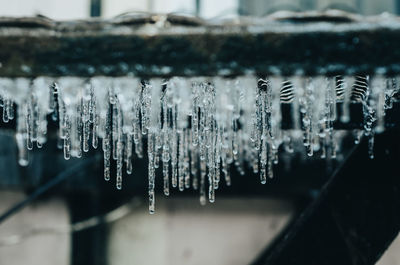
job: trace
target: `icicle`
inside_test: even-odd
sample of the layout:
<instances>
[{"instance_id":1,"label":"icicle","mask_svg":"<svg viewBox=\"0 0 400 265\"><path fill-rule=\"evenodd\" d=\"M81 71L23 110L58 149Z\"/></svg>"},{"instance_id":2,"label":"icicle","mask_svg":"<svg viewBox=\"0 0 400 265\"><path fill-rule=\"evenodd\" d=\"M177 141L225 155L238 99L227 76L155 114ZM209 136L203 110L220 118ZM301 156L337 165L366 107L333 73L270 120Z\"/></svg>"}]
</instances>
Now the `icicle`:
<instances>
[{"instance_id":1,"label":"icicle","mask_svg":"<svg viewBox=\"0 0 400 265\"><path fill-rule=\"evenodd\" d=\"M112 144L111 146L112 136L111 128L112 126L112 106L110 102L108 100L108 105L106 117L105 122L105 136L102 141L102 147L104 155L104 179L107 181L111 180L110 179L110 164L111 152Z\"/></svg>"},{"instance_id":2,"label":"icicle","mask_svg":"<svg viewBox=\"0 0 400 265\"><path fill-rule=\"evenodd\" d=\"M191 164L190 167L192 178L192 186L194 190L197 190L199 185L198 174L198 155L197 150L192 144L190 154Z\"/></svg>"},{"instance_id":3,"label":"icicle","mask_svg":"<svg viewBox=\"0 0 400 265\"><path fill-rule=\"evenodd\" d=\"M192 126L191 125L192 133L192 143L193 147L198 145L198 140L199 134L198 130L199 130L199 103L199 89L201 89L201 87L197 82L193 82L192 86L193 94L193 101L192 105L193 105L191 118L191 122Z\"/></svg>"},{"instance_id":4,"label":"icicle","mask_svg":"<svg viewBox=\"0 0 400 265\"><path fill-rule=\"evenodd\" d=\"M165 195L168 196L169 194L169 172L170 150L170 145L169 141L170 129L171 122L170 121L169 109L171 98L169 85L167 84L162 100L162 111L163 115L162 130L162 153L161 158L162 156L163 172L163 190Z\"/></svg>"},{"instance_id":5,"label":"icicle","mask_svg":"<svg viewBox=\"0 0 400 265\"><path fill-rule=\"evenodd\" d=\"M142 83L141 100L141 126L142 130L141 131L144 136L146 134L148 129L149 129L150 113L151 96L150 93L150 86L148 83L144 82Z\"/></svg>"},{"instance_id":6,"label":"icicle","mask_svg":"<svg viewBox=\"0 0 400 265\"><path fill-rule=\"evenodd\" d=\"M371 90L370 97L368 101L368 105L369 105L374 116L374 129L375 133L380 133L384 131L384 124L385 108L384 103L385 105L385 91L384 91L386 84L387 80L384 77L380 76L374 76L371 80Z\"/></svg>"},{"instance_id":7,"label":"icicle","mask_svg":"<svg viewBox=\"0 0 400 265\"><path fill-rule=\"evenodd\" d=\"M178 187L180 191L183 191L184 189L184 171L183 173L184 167L184 136L183 132L180 132L178 135L179 146L178 165Z\"/></svg>"},{"instance_id":8,"label":"icicle","mask_svg":"<svg viewBox=\"0 0 400 265\"><path fill-rule=\"evenodd\" d=\"M26 119L25 117L26 122L27 134L27 148L28 150L32 150L33 148L33 137L34 131L33 112L32 108L33 110L32 104L34 104L33 98L31 95L30 100L30 102L28 102L26 110Z\"/></svg>"},{"instance_id":9,"label":"icicle","mask_svg":"<svg viewBox=\"0 0 400 265\"><path fill-rule=\"evenodd\" d=\"M7 99L5 101L4 99L3 108L2 116L3 122L8 123L9 119L9 118L7 110L8 106L10 103L11 102Z\"/></svg>"},{"instance_id":10,"label":"icicle","mask_svg":"<svg viewBox=\"0 0 400 265\"><path fill-rule=\"evenodd\" d=\"M209 186L209 200L211 203L215 202L215 198L214 177L214 172L213 168L209 168L208 172Z\"/></svg>"},{"instance_id":11,"label":"icicle","mask_svg":"<svg viewBox=\"0 0 400 265\"><path fill-rule=\"evenodd\" d=\"M58 92L59 88L57 83L52 83L49 87L49 104L48 109L47 111L51 113L51 117L53 121L56 121L58 117L58 111L59 113L58 106Z\"/></svg>"},{"instance_id":12,"label":"icicle","mask_svg":"<svg viewBox=\"0 0 400 265\"><path fill-rule=\"evenodd\" d=\"M77 104L76 107L76 111L75 113L71 113L72 118L73 116L73 120L71 123L71 156L79 158L82 156L82 128L81 105L82 104Z\"/></svg>"},{"instance_id":13,"label":"icicle","mask_svg":"<svg viewBox=\"0 0 400 265\"><path fill-rule=\"evenodd\" d=\"M116 185L117 189L121 190L122 188L122 176L123 158L123 146L122 142L118 141L117 144L117 166Z\"/></svg>"},{"instance_id":14,"label":"icicle","mask_svg":"<svg viewBox=\"0 0 400 265\"><path fill-rule=\"evenodd\" d=\"M126 170L127 174L132 174L132 138L133 136L129 134L130 135L126 135L126 139L125 152L126 150L125 156Z\"/></svg>"},{"instance_id":15,"label":"icicle","mask_svg":"<svg viewBox=\"0 0 400 265\"><path fill-rule=\"evenodd\" d=\"M148 133L148 179L149 185L148 189L149 197L149 212L150 214L154 214L155 210L155 194L154 190L155 186L155 178L154 157L154 137L152 133Z\"/></svg>"},{"instance_id":16,"label":"icicle","mask_svg":"<svg viewBox=\"0 0 400 265\"><path fill-rule=\"evenodd\" d=\"M168 196L170 192L169 189L169 166L168 162L164 162L163 165L163 191L166 196Z\"/></svg>"},{"instance_id":17,"label":"icicle","mask_svg":"<svg viewBox=\"0 0 400 265\"><path fill-rule=\"evenodd\" d=\"M303 143L306 149L307 156L313 156L313 143L314 145L313 138L313 127L315 126L314 121L315 116L313 108L314 104L314 94L313 96L314 87L313 80L309 78L309 79L305 80L304 84L305 88L304 87L302 98L299 99L300 108L303 134Z\"/></svg>"},{"instance_id":18,"label":"icicle","mask_svg":"<svg viewBox=\"0 0 400 265\"><path fill-rule=\"evenodd\" d=\"M83 146L83 150L84 152L88 152L89 150L89 145L90 129L90 125L88 121L88 120L83 122L83 134L82 138Z\"/></svg>"},{"instance_id":19,"label":"icicle","mask_svg":"<svg viewBox=\"0 0 400 265\"><path fill-rule=\"evenodd\" d=\"M149 165L148 170L149 192L149 211L152 215L155 210L155 196L154 192L155 184L155 162L158 150L156 140L156 136L159 133L160 115L161 110L160 105L161 86L162 82L160 79L152 79L149 85L145 85L146 89L149 89L148 94L149 102L148 107L146 111L149 118L147 123L148 129L147 135L148 145L148 160Z\"/></svg>"},{"instance_id":20,"label":"icicle","mask_svg":"<svg viewBox=\"0 0 400 265\"><path fill-rule=\"evenodd\" d=\"M118 118L119 120L118 113L117 104L114 102L116 101L115 96L110 96L110 103L112 107L112 112L111 127L112 129L111 134L112 154L112 158L115 160L117 160L118 152L117 146L118 136L118 129L119 131L118 124Z\"/></svg>"},{"instance_id":21,"label":"icicle","mask_svg":"<svg viewBox=\"0 0 400 265\"><path fill-rule=\"evenodd\" d=\"M27 130L24 115L24 113L21 106L20 108L19 106L18 111L17 125L16 140L18 148L19 159L18 160L19 165L23 166L27 166L29 161L28 158L28 152L25 146L26 146Z\"/></svg>"},{"instance_id":22,"label":"icicle","mask_svg":"<svg viewBox=\"0 0 400 265\"><path fill-rule=\"evenodd\" d=\"M14 104L11 100L7 100L5 103L5 105L3 107L3 122L4 120L4 115L7 116L7 121L15 119L14 118Z\"/></svg>"},{"instance_id":23,"label":"icicle","mask_svg":"<svg viewBox=\"0 0 400 265\"><path fill-rule=\"evenodd\" d=\"M7 108L7 114L10 120L13 120L15 116L14 103L14 102L10 100L8 105Z\"/></svg>"},{"instance_id":24,"label":"icicle","mask_svg":"<svg viewBox=\"0 0 400 265\"><path fill-rule=\"evenodd\" d=\"M64 120L63 129L64 141L63 148L64 154L64 158L67 160L69 160L71 155L71 145L70 140L71 130L71 126L69 118L69 116L65 115Z\"/></svg>"},{"instance_id":25,"label":"icicle","mask_svg":"<svg viewBox=\"0 0 400 265\"><path fill-rule=\"evenodd\" d=\"M268 155L267 147L268 149L268 145L266 139L263 139L262 143L263 142L260 153L260 168L261 166L260 174L260 178L261 184L266 184L267 178L267 173L266 168L268 160L267 153Z\"/></svg>"},{"instance_id":26,"label":"icicle","mask_svg":"<svg viewBox=\"0 0 400 265\"><path fill-rule=\"evenodd\" d=\"M218 189L220 180L221 162L221 146L222 144L221 139L221 135L220 130L216 129L215 138L215 166L214 164L215 170L215 177L214 188L217 189Z\"/></svg>"},{"instance_id":27,"label":"icicle","mask_svg":"<svg viewBox=\"0 0 400 265\"><path fill-rule=\"evenodd\" d=\"M201 205L205 205L206 203L206 195L205 186L206 168L206 163L204 160L200 160L200 203Z\"/></svg>"},{"instance_id":28,"label":"icicle","mask_svg":"<svg viewBox=\"0 0 400 265\"><path fill-rule=\"evenodd\" d=\"M96 103L97 105L96 97L94 91L94 87L92 83L90 83L88 84L89 88L89 100L88 105L89 111L88 116L89 114L89 122L91 123L95 123L96 121L96 114L97 108Z\"/></svg>"},{"instance_id":29,"label":"icicle","mask_svg":"<svg viewBox=\"0 0 400 265\"><path fill-rule=\"evenodd\" d=\"M171 161L172 176L171 180L172 186L173 188L177 187L178 183L178 170L177 166L178 162L178 138L176 130L176 128L174 128L176 122L173 122L173 129L171 143L172 144Z\"/></svg>"},{"instance_id":30,"label":"icicle","mask_svg":"<svg viewBox=\"0 0 400 265\"><path fill-rule=\"evenodd\" d=\"M98 137L97 133L99 124L99 117L98 115L94 115L94 121L92 127L93 125L92 132L92 147L95 149L97 149L98 145Z\"/></svg>"},{"instance_id":31,"label":"icicle","mask_svg":"<svg viewBox=\"0 0 400 265\"><path fill-rule=\"evenodd\" d=\"M117 109L115 118L113 117L117 121L116 125L117 125L117 132L116 138L117 136L116 144L117 164L116 181L116 185L117 189L121 190L122 189L123 159L124 146L123 141L122 120L121 108L120 107L118 99L114 105Z\"/></svg>"}]
</instances>

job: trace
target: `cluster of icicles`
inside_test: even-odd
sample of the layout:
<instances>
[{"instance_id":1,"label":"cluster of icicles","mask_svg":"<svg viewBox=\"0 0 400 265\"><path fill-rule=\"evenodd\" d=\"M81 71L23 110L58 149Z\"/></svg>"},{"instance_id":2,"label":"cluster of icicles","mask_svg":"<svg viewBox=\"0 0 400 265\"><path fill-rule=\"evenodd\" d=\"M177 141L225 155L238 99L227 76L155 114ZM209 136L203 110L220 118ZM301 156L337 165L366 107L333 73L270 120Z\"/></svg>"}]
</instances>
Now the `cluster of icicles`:
<instances>
[{"instance_id":1,"label":"cluster of icicles","mask_svg":"<svg viewBox=\"0 0 400 265\"><path fill-rule=\"evenodd\" d=\"M309 156L317 155L323 158L334 158L339 150L342 133L333 129L333 121L349 122L349 102L356 101L363 103L364 127L356 131L357 139L364 135L370 138L370 156L373 157L373 137L376 132L382 131L385 109L390 108L392 95L397 91L397 83L391 78L362 76L352 77L303 77L258 79L252 75L233 78L212 77L186 78L175 77L167 80L156 78L144 80L133 77L110 78L106 77L95 77L88 79L69 77L54 79L43 77L34 79L14 78L0 78L0 92L4 123L14 118L14 107L18 107L16 140L19 150L19 164L25 167L28 163L28 151L36 145L39 149L46 141L48 115L59 125L60 146L63 150L65 159L80 157L92 147L96 149L100 145L104 153L104 178L109 181L111 159L116 160L116 188L122 189L123 171L129 174L133 173L132 160L134 156L141 158L148 154L149 210L152 214L155 209L155 186L156 168L162 168L163 188L165 195L169 195L171 186L180 190L191 188L199 191L201 204L205 204L207 200L214 203L216 191L221 182L231 185L229 169L232 165L242 174L249 168L260 176L261 183L265 184L273 175L273 166L278 163L278 150L290 153L294 151L293 142L298 141L303 143L305 153ZM282 130L281 107L290 103L293 124L289 130ZM342 102L339 118L336 110L338 102ZM147 151L143 146L143 139L147 139Z\"/></svg>"}]
</instances>

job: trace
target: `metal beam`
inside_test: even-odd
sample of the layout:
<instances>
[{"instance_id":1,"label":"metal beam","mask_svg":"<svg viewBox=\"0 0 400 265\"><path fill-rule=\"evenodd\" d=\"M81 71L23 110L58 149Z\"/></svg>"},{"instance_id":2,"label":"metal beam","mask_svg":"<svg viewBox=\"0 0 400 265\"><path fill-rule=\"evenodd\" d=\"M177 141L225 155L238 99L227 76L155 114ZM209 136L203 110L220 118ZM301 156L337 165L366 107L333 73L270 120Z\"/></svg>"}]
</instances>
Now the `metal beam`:
<instances>
[{"instance_id":1,"label":"metal beam","mask_svg":"<svg viewBox=\"0 0 400 265\"><path fill-rule=\"evenodd\" d=\"M0 76L14 77L57 76L73 75L90 77L96 75L121 76L130 74L140 76L194 76L258 74L263 75L279 74L284 75L302 74L309 75L326 75L367 73L400 74L400 21L398 17L362 17L337 11L322 13L295 13L275 14L267 17L235 20L226 23L206 21L196 18L171 15L131 14L108 20L94 19L83 21L56 22L43 17L27 18L0 18Z\"/></svg>"}]
</instances>

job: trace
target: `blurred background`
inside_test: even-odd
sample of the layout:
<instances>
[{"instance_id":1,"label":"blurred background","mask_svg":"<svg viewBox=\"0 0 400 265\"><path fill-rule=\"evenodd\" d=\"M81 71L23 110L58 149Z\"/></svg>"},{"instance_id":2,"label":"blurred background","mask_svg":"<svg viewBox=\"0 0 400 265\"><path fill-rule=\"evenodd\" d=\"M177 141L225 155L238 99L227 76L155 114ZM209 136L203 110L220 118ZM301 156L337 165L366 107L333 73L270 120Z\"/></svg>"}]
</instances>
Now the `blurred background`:
<instances>
[{"instance_id":1,"label":"blurred background","mask_svg":"<svg viewBox=\"0 0 400 265\"><path fill-rule=\"evenodd\" d=\"M241 15L250 15L263 16L281 10L299 11L312 10L324 10L332 8L368 15L379 14L383 12L396 13L400 13L400 1L396 0L383 0L379 1L369 0L271 0L267 1L261 0L225 0L221 1L207 0L171 0L167 1L159 0L140 0L136 1L122 0L72 0L68 1L52 0L17 0L13 1L1 0L0 2L2 7L0 15L5 16L33 16L39 14L55 19L78 19L87 18L91 16L100 16L104 18L110 18L128 12L182 13L196 15L206 18Z\"/></svg>"},{"instance_id":2,"label":"blurred background","mask_svg":"<svg viewBox=\"0 0 400 265\"><path fill-rule=\"evenodd\" d=\"M278 179L267 187L260 185L257 175L240 176L234 172L233 187L218 190L216 203L200 207L197 194L175 192L167 198L158 193L155 215L148 215L146 192L146 161L134 161L134 174L125 181L123 191L115 191L114 184L103 182L101 153L91 152L92 161L85 164L62 184L50 189L38 198L32 198L31 194L50 180L77 164L78 160L65 161L54 140L50 140L41 150L31 152L29 167L23 169L17 165L17 151L13 131L0 130L0 214L22 201L27 200L27 206L0 224L0 264L14 265L27 264L35 265L102 264L125 265L129 264L152 265L198 265L202 264L217 265L250 264L293 219L337 165L325 165L318 161L303 161L300 156L295 156L289 169L282 166L277 170ZM249 16L264 16L280 10L298 11L336 9L367 15L373 15L385 12L400 14L400 0L268 0L168 0L67 0L0 0L0 16L32 16L41 15L58 20L86 19L90 17L110 18L128 12L180 13L199 16L207 19L242 15ZM380 264L400 264L400 259L396 254L396 242L391 250L385 255ZM343 158L348 150L343 150Z\"/></svg>"}]
</instances>

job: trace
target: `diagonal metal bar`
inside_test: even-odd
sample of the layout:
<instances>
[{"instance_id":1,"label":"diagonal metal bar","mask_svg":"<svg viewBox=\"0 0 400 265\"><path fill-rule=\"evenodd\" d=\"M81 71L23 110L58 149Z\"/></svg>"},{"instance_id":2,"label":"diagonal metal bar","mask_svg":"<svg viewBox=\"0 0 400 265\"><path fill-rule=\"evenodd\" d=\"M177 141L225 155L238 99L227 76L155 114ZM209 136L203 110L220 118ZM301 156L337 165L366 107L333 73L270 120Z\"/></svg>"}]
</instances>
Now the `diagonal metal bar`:
<instances>
[{"instance_id":1,"label":"diagonal metal bar","mask_svg":"<svg viewBox=\"0 0 400 265\"><path fill-rule=\"evenodd\" d=\"M397 136L399 131L392 130L377 137L374 161L367 158L367 141L363 142L341 168L325 185L317 197L271 247L266 250L253 264L269 264L273 265L294 264L333 264L365 265L374 264L378 260L397 235L400 228L400 215L398 210L400 206L400 180L398 176L400 153L400 143Z\"/></svg>"}]
</instances>

